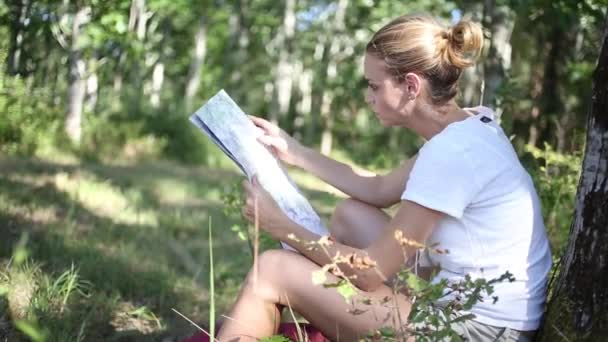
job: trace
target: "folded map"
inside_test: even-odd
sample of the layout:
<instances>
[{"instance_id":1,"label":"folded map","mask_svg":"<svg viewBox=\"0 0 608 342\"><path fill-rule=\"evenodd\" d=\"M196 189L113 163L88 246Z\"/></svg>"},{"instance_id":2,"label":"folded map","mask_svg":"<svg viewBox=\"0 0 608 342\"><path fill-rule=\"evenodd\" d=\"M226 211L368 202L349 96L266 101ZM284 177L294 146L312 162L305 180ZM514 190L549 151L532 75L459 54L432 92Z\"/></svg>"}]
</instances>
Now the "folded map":
<instances>
[{"instance_id":1,"label":"folded map","mask_svg":"<svg viewBox=\"0 0 608 342\"><path fill-rule=\"evenodd\" d=\"M256 174L260 184L274 199L283 212L292 220L307 229L319 235L327 235L328 231L320 218L275 157L264 145L257 141L260 131L224 90L221 90L191 116L190 121L207 135L242 171L250 179ZM292 249L284 243L284 247Z\"/></svg>"}]
</instances>

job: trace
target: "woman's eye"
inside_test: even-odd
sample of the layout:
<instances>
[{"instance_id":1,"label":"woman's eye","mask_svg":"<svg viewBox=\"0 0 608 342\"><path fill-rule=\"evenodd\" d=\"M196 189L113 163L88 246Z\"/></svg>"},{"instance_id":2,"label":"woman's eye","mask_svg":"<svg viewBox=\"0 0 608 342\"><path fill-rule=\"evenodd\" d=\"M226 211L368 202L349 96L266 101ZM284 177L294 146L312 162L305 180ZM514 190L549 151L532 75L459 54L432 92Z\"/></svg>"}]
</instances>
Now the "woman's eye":
<instances>
[{"instance_id":1,"label":"woman's eye","mask_svg":"<svg viewBox=\"0 0 608 342\"><path fill-rule=\"evenodd\" d=\"M369 88L374 91L376 91L378 88L378 86L374 84L370 83L368 83L368 88Z\"/></svg>"}]
</instances>

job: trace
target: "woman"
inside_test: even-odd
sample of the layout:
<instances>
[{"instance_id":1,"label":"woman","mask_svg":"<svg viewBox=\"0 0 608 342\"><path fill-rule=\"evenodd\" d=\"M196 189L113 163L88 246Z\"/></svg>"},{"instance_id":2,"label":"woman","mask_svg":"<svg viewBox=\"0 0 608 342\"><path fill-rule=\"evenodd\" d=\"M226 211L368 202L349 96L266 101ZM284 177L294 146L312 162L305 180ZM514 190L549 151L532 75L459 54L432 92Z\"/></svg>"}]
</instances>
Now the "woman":
<instances>
[{"instance_id":1,"label":"woman","mask_svg":"<svg viewBox=\"0 0 608 342\"><path fill-rule=\"evenodd\" d=\"M395 296L396 305L372 305L359 309L372 309L356 316L348 310L354 308L334 289L312 284L312 274L336 255L352 255L361 260L367 257L375 263L375 267L357 267L341 263L341 269L361 291L354 299L369 298L379 301L393 293L385 281L417 256L417 248L413 245L404 247L394 238L397 230L406 239L430 245L437 244L449 253L429 255L430 262L441 269L434 279L462 280L467 273L473 277L495 278L508 271L514 275L516 281L496 284L494 294L499 301L485 300L473 306L474 320L458 323L452 328L470 340L503 340L526 341L537 328L543 313L547 275L551 266L551 257L542 219L538 198L530 177L521 165L508 139L493 119L493 114L488 108L462 109L455 102L458 81L463 69L473 65L481 49L483 38L481 28L472 22L462 21L447 30L427 15L400 16L375 33L365 50L364 73L369 85L365 99L385 126L399 126L412 130L427 140L417 155L389 174L378 176L362 173L303 146L272 124L260 118L251 118L266 133L259 140L274 150L280 159L314 174L351 197L336 208L329 229L336 242L328 245L327 251L307 248L307 242L321 238L288 219L256 181L243 183L248 196L243 215L253 223L256 213L260 227L276 238L291 245L300 254L285 250L269 250L259 257L257 271L251 271L232 310L219 333L219 341L253 340L274 334L280 321L281 308L289 305L332 340L353 341L380 327L398 327L394 317L407 318L412 302L404 293ZM381 209L396 204L400 207L392 218ZM338 281L332 274L327 282Z\"/></svg>"}]
</instances>

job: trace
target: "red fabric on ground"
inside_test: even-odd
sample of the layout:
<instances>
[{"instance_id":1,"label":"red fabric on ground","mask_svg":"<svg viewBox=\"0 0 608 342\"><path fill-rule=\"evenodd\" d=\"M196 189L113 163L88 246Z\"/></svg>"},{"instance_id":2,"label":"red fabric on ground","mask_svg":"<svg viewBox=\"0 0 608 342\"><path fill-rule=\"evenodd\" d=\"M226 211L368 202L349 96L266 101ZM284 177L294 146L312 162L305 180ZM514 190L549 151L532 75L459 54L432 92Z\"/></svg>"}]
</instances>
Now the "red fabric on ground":
<instances>
[{"instance_id":1,"label":"red fabric on ground","mask_svg":"<svg viewBox=\"0 0 608 342\"><path fill-rule=\"evenodd\" d=\"M321 332L312 326L308 324L299 324L300 328L304 331L306 331L306 335L308 336L308 341L313 342L329 342L329 340L324 337ZM293 323L281 323L279 329L279 333L289 338L293 341L297 341L297 326ZM194 335L180 342L210 342L209 336L203 332Z\"/></svg>"}]
</instances>

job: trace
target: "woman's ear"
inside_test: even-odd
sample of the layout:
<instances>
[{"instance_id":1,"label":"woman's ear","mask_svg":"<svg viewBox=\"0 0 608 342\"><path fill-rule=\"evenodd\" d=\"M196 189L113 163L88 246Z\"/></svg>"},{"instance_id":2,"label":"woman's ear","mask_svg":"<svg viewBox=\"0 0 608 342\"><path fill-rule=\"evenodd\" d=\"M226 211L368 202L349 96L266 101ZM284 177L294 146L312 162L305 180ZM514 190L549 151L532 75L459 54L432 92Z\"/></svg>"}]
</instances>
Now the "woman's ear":
<instances>
[{"instance_id":1,"label":"woman's ear","mask_svg":"<svg viewBox=\"0 0 608 342\"><path fill-rule=\"evenodd\" d=\"M406 73L403 83L406 90L408 96L410 100L414 100L415 98L419 96L422 90L422 81L421 77L414 73Z\"/></svg>"}]
</instances>

